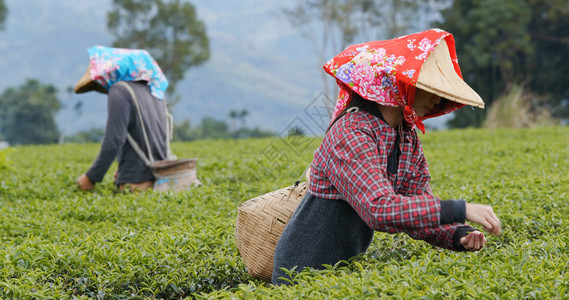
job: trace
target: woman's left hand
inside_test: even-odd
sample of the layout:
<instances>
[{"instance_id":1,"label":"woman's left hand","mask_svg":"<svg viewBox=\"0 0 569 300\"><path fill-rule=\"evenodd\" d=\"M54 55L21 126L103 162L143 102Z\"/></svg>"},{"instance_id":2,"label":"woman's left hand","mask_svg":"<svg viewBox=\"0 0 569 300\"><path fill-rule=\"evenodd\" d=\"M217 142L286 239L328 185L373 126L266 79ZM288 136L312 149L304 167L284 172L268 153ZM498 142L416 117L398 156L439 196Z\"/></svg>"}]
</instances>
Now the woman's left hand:
<instances>
[{"instance_id":1,"label":"woman's left hand","mask_svg":"<svg viewBox=\"0 0 569 300\"><path fill-rule=\"evenodd\" d=\"M473 231L466 235L461 238L460 241L461 245L467 250L472 251L477 251L484 247L484 246L487 241L485 237L483 232L477 231Z\"/></svg>"}]
</instances>

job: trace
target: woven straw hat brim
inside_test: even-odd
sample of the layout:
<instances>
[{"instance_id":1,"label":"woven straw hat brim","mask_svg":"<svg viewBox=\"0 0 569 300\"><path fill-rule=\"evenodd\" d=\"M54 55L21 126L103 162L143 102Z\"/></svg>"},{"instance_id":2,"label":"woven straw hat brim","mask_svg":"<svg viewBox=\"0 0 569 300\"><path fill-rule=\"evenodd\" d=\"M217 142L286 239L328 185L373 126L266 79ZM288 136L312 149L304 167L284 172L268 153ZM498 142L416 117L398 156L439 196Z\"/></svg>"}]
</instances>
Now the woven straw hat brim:
<instances>
[{"instance_id":1,"label":"woven straw hat brim","mask_svg":"<svg viewBox=\"0 0 569 300\"><path fill-rule=\"evenodd\" d=\"M77 93L84 93L93 90L93 89L90 84L92 81L89 74L90 70L89 66L86 71L80 79L76 84L74 88L74 92Z\"/></svg>"},{"instance_id":2,"label":"woven straw hat brim","mask_svg":"<svg viewBox=\"0 0 569 300\"><path fill-rule=\"evenodd\" d=\"M85 93L93 90L99 92L107 94L105 93L109 92L105 90L102 86L91 79L90 74L90 67L89 65L86 71L76 84L74 88L74 92L78 94L83 93Z\"/></svg>"},{"instance_id":3,"label":"woven straw hat brim","mask_svg":"<svg viewBox=\"0 0 569 300\"><path fill-rule=\"evenodd\" d=\"M463 104L477 107L484 108L484 103L480 96L457 74L452 63L450 53L444 38L431 53L424 62L421 68L417 82L416 87L452 101Z\"/></svg>"}]
</instances>

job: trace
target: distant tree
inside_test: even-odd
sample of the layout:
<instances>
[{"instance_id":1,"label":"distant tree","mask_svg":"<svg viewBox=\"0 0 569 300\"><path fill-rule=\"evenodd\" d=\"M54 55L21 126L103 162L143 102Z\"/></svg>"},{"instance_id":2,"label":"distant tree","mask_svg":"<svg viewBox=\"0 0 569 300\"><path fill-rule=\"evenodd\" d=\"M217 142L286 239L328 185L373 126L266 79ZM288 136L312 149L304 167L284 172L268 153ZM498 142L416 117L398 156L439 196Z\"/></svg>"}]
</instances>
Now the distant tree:
<instances>
[{"instance_id":1,"label":"distant tree","mask_svg":"<svg viewBox=\"0 0 569 300\"><path fill-rule=\"evenodd\" d=\"M231 138L236 139L255 138L259 138L275 136L276 134L273 132L265 130L263 130L258 127L252 128L242 127L233 132L231 132Z\"/></svg>"},{"instance_id":2,"label":"distant tree","mask_svg":"<svg viewBox=\"0 0 569 300\"><path fill-rule=\"evenodd\" d=\"M201 122L200 125L195 128L191 127L189 119L185 119L182 123L176 124L174 126L174 131L173 140L180 141L190 141L202 139L224 139L231 138L231 135L228 129L228 126L226 122L216 120L211 117L204 117Z\"/></svg>"},{"instance_id":3,"label":"distant tree","mask_svg":"<svg viewBox=\"0 0 569 300\"><path fill-rule=\"evenodd\" d=\"M231 120L231 126L232 130L235 130L236 126L236 121L239 117L239 114L237 110L231 110L229 113L229 117Z\"/></svg>"},{"instance_id":4,"label":"distant tree","mask_svg":"<svg viewBox=\"0 0 569 300\"><path fill-rule=\"evenodd\" d=\"M243 127L229 132L227 123L216 120L210 117L206 117L201 121L200 125L195 128L191 127L189 119L186 119L181 123L174 125L174 133L173 140L178 141L191 141L201 139L232 139L257 138L275 136L275 133L268 131L259 129L258 127L252 128ZM235 110L234 116L237 118L242 113Z\"/></svg>"},{"instance_id":5,"label":"distant tree","mask_svg":"<svg viewBox=\"0 0 569 300\"><path fill-rule=\"evenodd\" d=\"M305 130L303 128L296 126L288 130L288 135L286 136L305 136L306 134Z\"/></svg>"},{"instance_id":6,"label":"distant tree","mask_svg":"<svg viewBox=\"0 0 569 300\"><path fill-rule=\"evenodd\" d=\"M245 125L245 119L248 115L249 113L247 109L244 109L239 112L239 116L238 116L241 121L241 127L243 128Z\"/></svg>"},{"instance_id":7,"label":"distant tree","mask_svg":"<svg viewBox=\"0 0 569 300\"><path fill-rule=\"evenodd\" d=\"M465 80L482 96L488 108L498 97L510 93L513 86L525 86L527 91L540 96L533 100L534 105L548 108L556 116L569 118L569 106L563 104L564 99L569 99L569 58L566 54L569 50L569 39L566 32L569 27L569 6L567 1L525 0L505 0L501 1L483 0L462 0L453 2L452 6L443 12L444 21L437 25L453 34L456 41L457 54ZM452 127L480 126L485 119L486 110L463 109L456 112L454 118L448 123Z\"/></svg>"},{"instance_id":8,"label":"distant tree","mask_svg":"<svg viewBox=\"0 0 569 300\"><path fill-rule=\"evenodd\" d=\"M94 128L84 131L80 131L74 135L70 136L65 137L66 142L77 143L99 143L103 140L104 134L104 129L102 128Z\"/></svg>"},{"instance_id":9,"label":"distant tree","mask_svg":"<svg viewBox=\"0 0 569 300\"><path fill-rule=\"evenodd\" d=\"M157 61L170 83L168 94L173 95L177 83L184 78L184 74L189 68L204 63L209 57L209 42L204 23L198 19L195 8L192 4L178 0L113 0L113 9L108 14L107 27L115 38L113 46L117 47L146 49Z\"/></svg>"},{"instance_id":10,"label":"distant tree","mask_svg":"<svg viewBox=\"0 0 569 300\"><path fill-rule=\"evenodd\" d=\"M425 22L425 14L431 14L436 8L449 2L449 0L432 0L428 1L422 0L299 0L297 5L290 9L284 9L284 14L293 26L297 27L306 38L312 42L313 48L318 60L322 65L334 55L338 53L354 42L364 42L391 38L405 34L420 27L421 23ZM325 94L332 95L335 88L330 87L331 80L323 71L322 76Z\"/></svg>"},{"instance_id":11,"label":"distant tree","mask_svg":"<svg viewBox=\"0 0 569 300\"><path fill-rule=\"evenodd\" d=\"M185 119L182 123L179 123L174 125L173 134L173 140L178 141L190 141L195 140L199 137L196 136L195 130L194 132L191 127L190 121L189 119Z\"/></svg>"},{"instance_id":12,"label":"distant tree","mask_svg":"<svg viewBox=\"0 0 569 300\"><path fill-rule=\"evenodd\" d=\"M8 10L4 2L4 0L0 0L0 30L4 29L6 17L7 17Z\"/></svg>"},{"instance_id":13,"label":"distant tree","mask_svg":"<svg viewBox=\"0 0 569 300\"><path fill-rule=\"evenodd\" d=\"M57 89L51 85L45 85L36 80L31 79L19 88L8 88L0 97L0 135L11 144L40 144L53 143L57 142L59 136L59 132L54 118L61 106L57 96Z\"/></svg>"},{"instance_id":14,"label":"distant tree","mask_svg":"<svg viewBox=\"0 0 569 300\"><path fill-rule=\"evenodd\" d=\"M351 20L357 9L355 5L349 5L357 0L338 1L340 0L310 0L308 1L299 1L297 5L291 9L284 9L284 14L292 25L300 30L301 34L311 42L319 64L324 64L330 57L344 48L355 38L356 30L356 22L352 23ZM322 72L322 80L324 88L324 92L329 95L332 95L336 89L330 86L330 81L327 75ZM330 111L334 107L328 107Z\"/></svg>"},{"instance_id":15,"label":"distant tree","mask_svg":"<svg viewBox=\"0 0 569 300\"><path fill-rule=\"evenodd\" d=\"M198 129L200 133L200 138L205 139L212 139L229 138L230 134L229 133L228 126L226 122L216 120L210 117L206 117L201 120L201 125Z\"/></svg>"},{"instance_id":16,"label":"distant tree","mask_svg":"<svg viewBox=\"0 0 569 300\"><path fill-rule=\"evenodd\" d=\"M569 37L568 33L569 23L569 1L528 0L532 14L532 17L528 27L530 36L535 46L535 50L528 62L530 65L529 72L532 72L528 84L531 91L540 95L546 97L546 101L540 103L552 112L553 116L565 119L569 119L569 71Z\"/></svg>"},{"instance_id":17,"label":"distant tree","mask_svg":"<svg viewBox=\"0 0 569 300\"><path fill-rule=\"evenodd\" d=\"M228 115L231 120L231 128L232 130L236 130L236 121L239 120L241 124L240 127L244 129L245 123L245 119L248 115L249 113L247 109L242 109L241 111L235 110L231 110Z\"/></svg>"}]
</instances>

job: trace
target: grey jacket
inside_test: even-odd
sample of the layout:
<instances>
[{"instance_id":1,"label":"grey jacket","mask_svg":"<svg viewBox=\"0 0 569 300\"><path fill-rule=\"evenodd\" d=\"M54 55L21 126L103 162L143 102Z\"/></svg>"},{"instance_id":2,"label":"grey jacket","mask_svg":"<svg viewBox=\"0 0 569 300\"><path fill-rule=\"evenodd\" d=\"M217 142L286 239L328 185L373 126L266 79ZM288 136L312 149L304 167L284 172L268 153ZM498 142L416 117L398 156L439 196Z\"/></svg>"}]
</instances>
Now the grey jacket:
<instances>
[{"instance_id":1,"label":"grey jacket","mask_svg":"<svg viewBox=\"0 0 569 300\"><path fill-rule=\"evenodd\" d=\"M127 132L135 139L143 151L147 154L147 148L144 142L140 121L131 96L126 88L115 83L110 89L108 95L108 114L104 138L98 156L86 174L89 179L94 182L101 182L104 176L115 158L118 160L118 172L115 184L132 183L138 183L154 179L154 177L149 169L127 141ZM160 100L152 95L148 86L145 82L127 82L137 96L154 160L162 160L167 158L167 128L165 100Z\"/></svg>"}]
</instances>

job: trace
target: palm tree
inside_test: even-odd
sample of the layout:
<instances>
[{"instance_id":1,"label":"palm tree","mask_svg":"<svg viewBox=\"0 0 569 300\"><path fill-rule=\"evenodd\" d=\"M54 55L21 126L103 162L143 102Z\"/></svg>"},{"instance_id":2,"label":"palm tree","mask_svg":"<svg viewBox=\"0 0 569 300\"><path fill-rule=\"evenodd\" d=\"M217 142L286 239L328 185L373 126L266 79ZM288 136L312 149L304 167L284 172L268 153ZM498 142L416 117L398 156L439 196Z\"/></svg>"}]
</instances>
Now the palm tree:
<instances>
[{"instance_id":1,"label":"palm tree","mask_svg":"<svg viewBox=\"0 0 569 300\"><path fill-rule=\"evenodd\" d=\"M244 127L245 125L245 118L248 114L248 111L245 109L243 109L239 114L238 118L241 120L241 127Z\"/></svg>"},{"instance_id":2,"label":"palm tree","mask_svg":"<svg viewBox=\"0 0 569 300\"><path fill-rule=\"evenodd\" d=\"M231 110L229 113L229 116L231 120L231 126L232 130L235 130L236 125L235 123L238 118L240 118L240 114L235 110Z\"/></svg>"}]
</instances>

